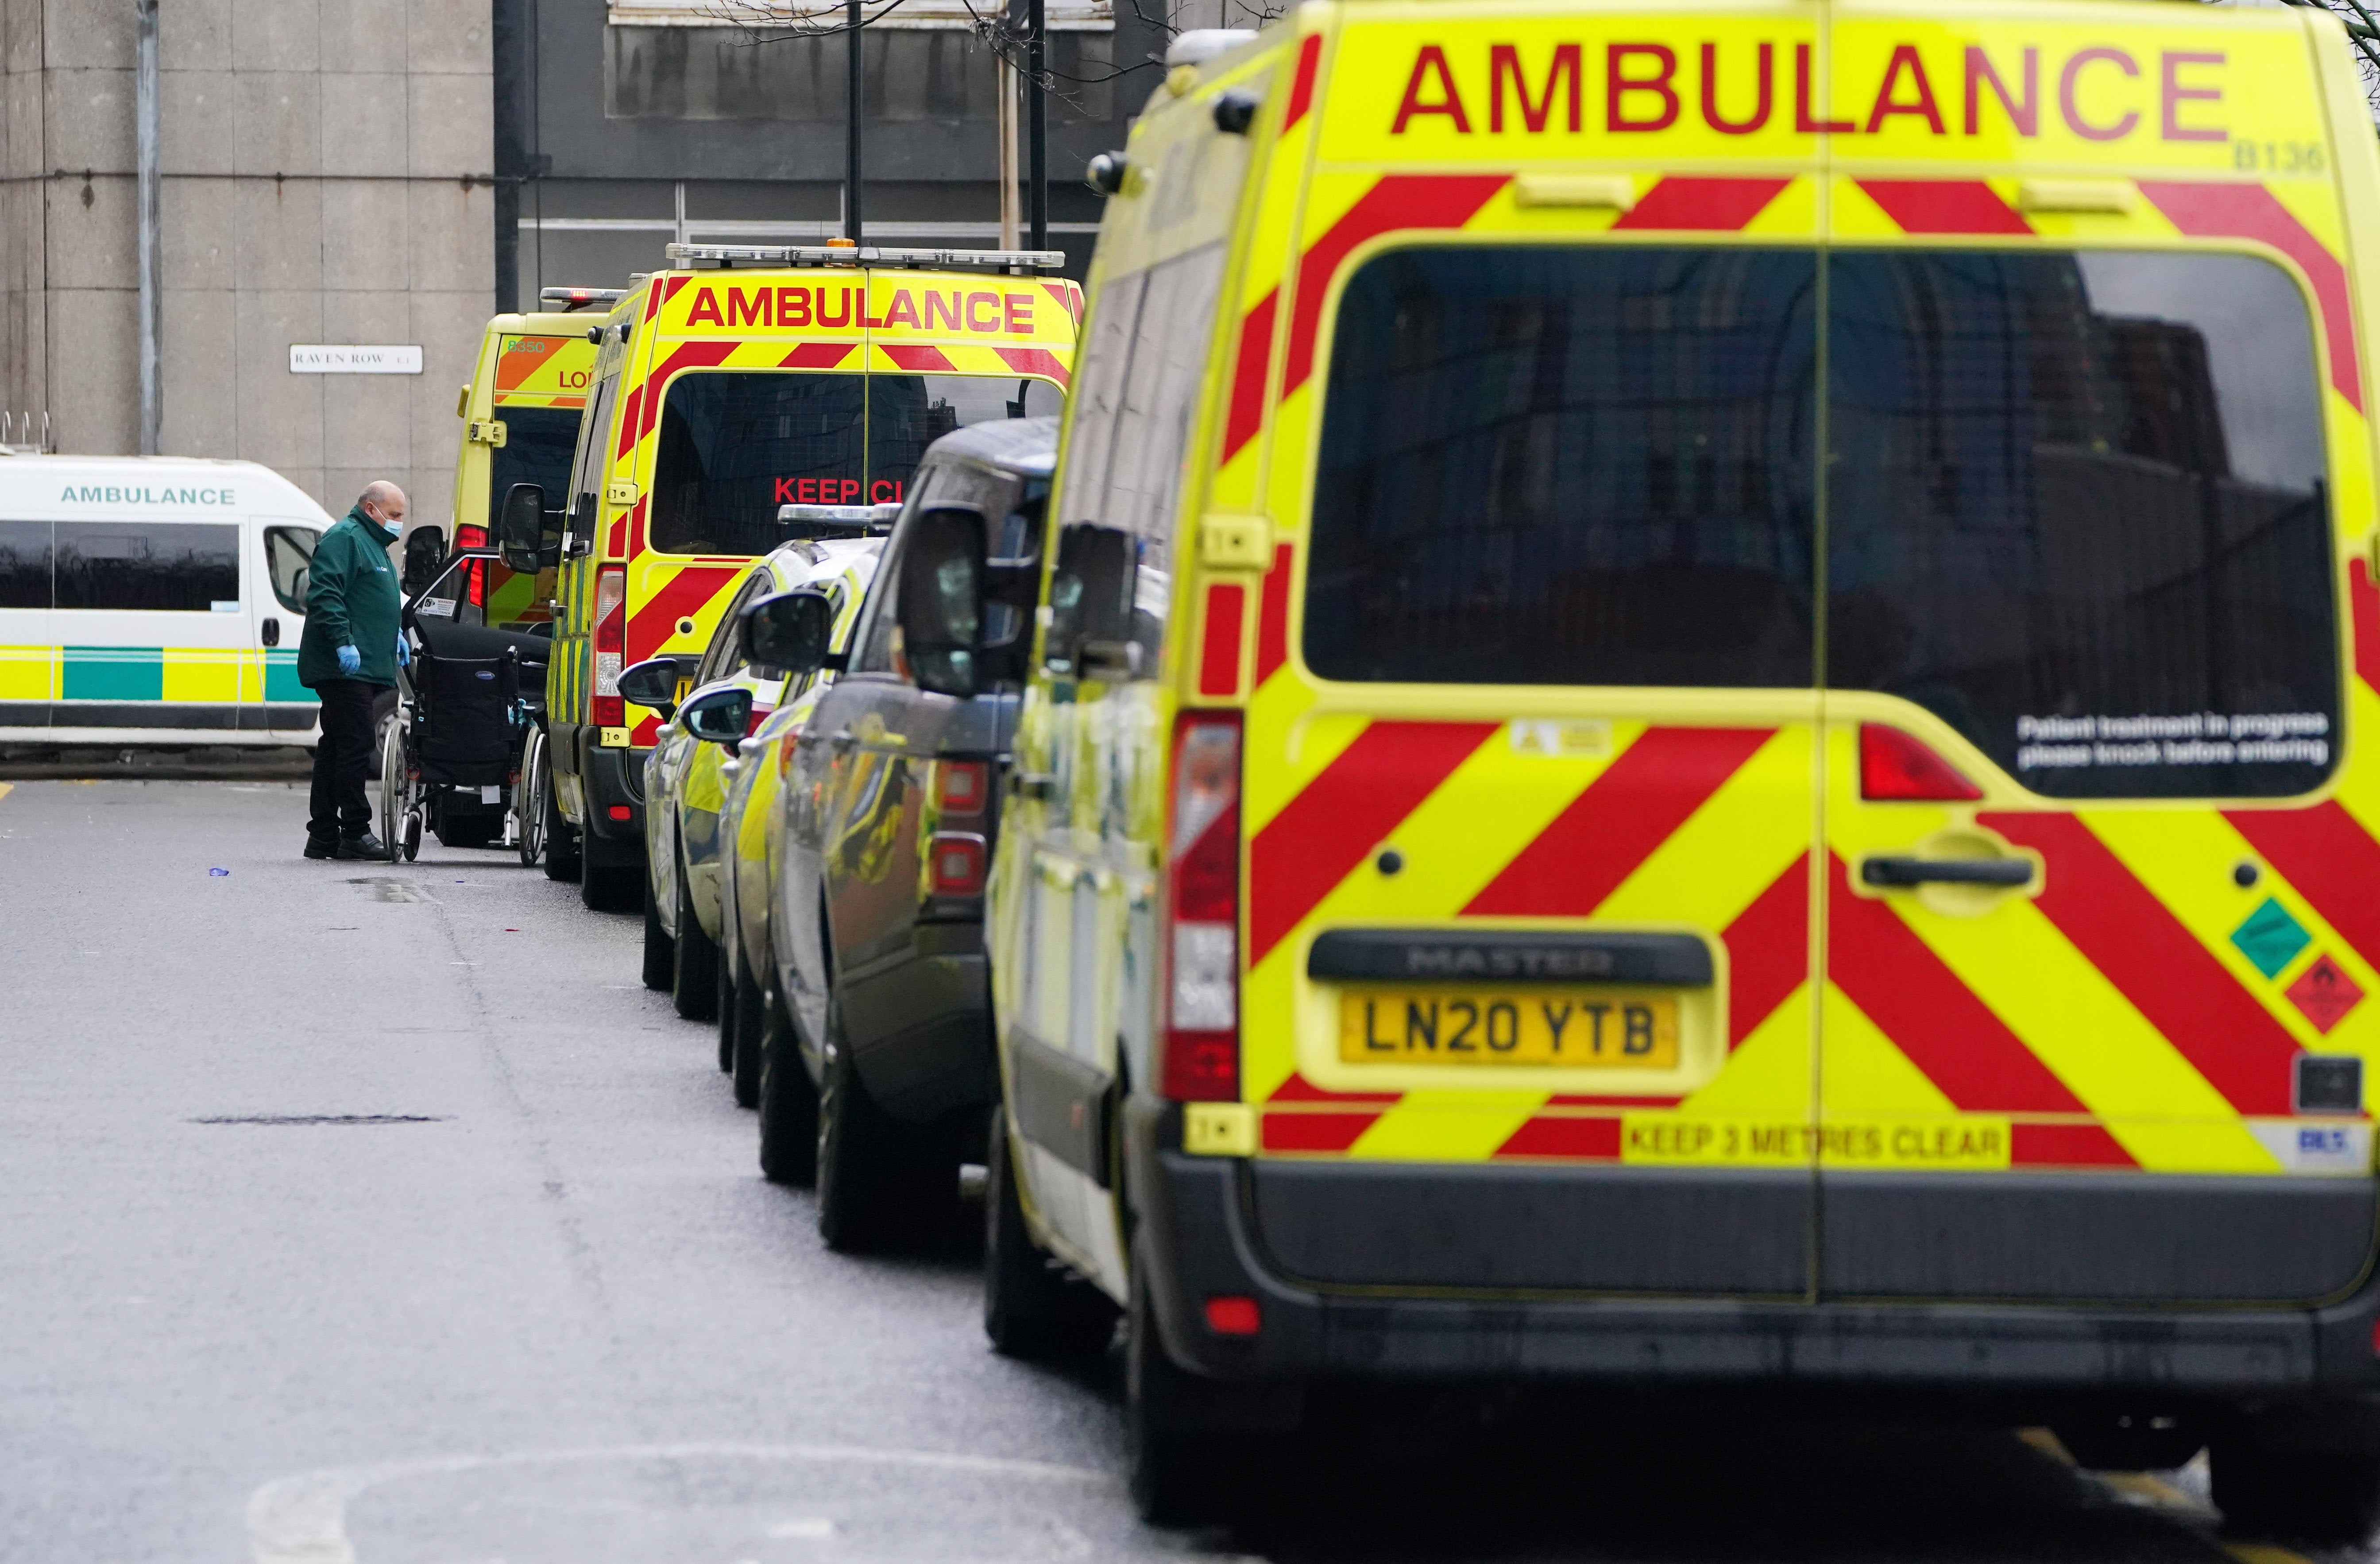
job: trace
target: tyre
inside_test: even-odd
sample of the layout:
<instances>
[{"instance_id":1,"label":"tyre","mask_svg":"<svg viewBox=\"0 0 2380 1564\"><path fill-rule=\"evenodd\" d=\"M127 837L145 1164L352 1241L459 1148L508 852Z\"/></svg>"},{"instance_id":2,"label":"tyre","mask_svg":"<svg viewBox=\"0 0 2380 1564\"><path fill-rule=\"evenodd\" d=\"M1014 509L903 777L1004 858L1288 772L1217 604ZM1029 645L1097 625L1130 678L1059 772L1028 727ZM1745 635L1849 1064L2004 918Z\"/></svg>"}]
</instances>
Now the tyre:
<instances>
[{"instance_id":1,"label":"tyre","mask_svg":"<svg viewBox=\"0 0 2380 1564\"><path fill-rule=\"evenodd\" d=\"M1151 1523L1174 1526L1194 1525L1223 1518L1233 1484L1238 1453L1223 1435L1184 1425L1197 1421L1192 1414L1204 1385L1172 1362L1160 1339L1144 1280L1136 1274L1125 1322L1124 1413L1128 1490L1142 1518Z\"/></svg>"},{"instance_id":2,"label":"tyre","mask_svg":"<svg viewBox=\"0 0 2380 1564\"><path fill-rule=\"evenodd\" d=\"M546 798L548 787L545 772L545 738L542 728L532 728L525 740L520 772L514 789L513 812L518 822L517 852L524 867L537 864L544 849L546 836Z\"/></svg>"},{"instance_id":3,"label":"tyre","mask_svg":"<svg viewBox=\"0 0 2380 1564\"><path fill-rule=\"evenodd\" d=\"M580 880L582 865L582 846L577 830L561 813L549 760L541 751L540 769L545 782L542 793L540 834L544 842L544 865L546 876L552 881L566 883Z\"/></svg>"},{"instance_id":4,"label":"tyre","mask_svg":"<svg viewBox=\"0 0 2380 1564\"><path fill-rule=\"evenodd\" d=\"M819 1142L819 1095L805 1066L786 1008L771 993L763 993L764 1022L759 1048L758 1102L759 1166L767 1180L775 1183L806 1187L815 1181Z\"/></svg>"},{"instance_id":5,"label":"tyre","mask_svg":"<svg viewBox=\"0 0 2380 1564\"><path fill-rule=\"evenodd\" d=\"M2358 1546L2368 1540L2380 1521L2380 1453L2366 1450L2277 1446L2256 1436L2254 1429L2237 1426L2216 1432L2209 1446L2213 1499L2228 1531L2329 1546Z\"/></svg>"},{"instance_id":6,"label":"tyre","mask_svg":"<svg viewBox=\"0 0 2380 1564\"><path fill-rule=\"evenodd\" d=\"M409 862L417 860L422 834L422 820L419 809L409 809L405 816L402 837L402 851L405 861ZM392 860L395 856L395 849L392 845Z\"/></svg>"},{"instance_id":7,"label":"tyre","mask_svg":"<svg viewBox=\"0 0 2380 1564\"><path fill-rule=\"evenodd\" d=\"M668 991L672 984L674 966L673 940L661 924L655 895L648 874L644 878L643 900L644 924L642 953L641 980L647 990Z\"/></svg>"},{"instance_id":8,"label":"tyre","mask_svg":"<svg viewBox=\"0 0 2380 1564\"><path fill-rule=\"evenodd\" d=\"M877 1252L899 1245L932 1241L947 1234L957 1200L958 1158L955 1138L938 1126L908 1126L892 1118L866 1093L844 1036L838 1001L831 998L826 1023L826 1064L819 1110L817 1220L821 1237L832 1250L853 1253Z\"/></svg>"},{"instance_id":9,"label":"tyre","mask_svg":"<svg viewBox=\"0 0 2380 1564\"><path fill-rule=\"evenodd\" d=\"M719 957L713 967L716 974L714 1015L717 1024L717 1064L722 1074L732 1074L734 1068L735 996L732 971L735 953L732 943L721 946Z\"/></svg>"},{"instance_id":10,"label":"tyre","mask_svg":"<svg viewBox=\"0 0 2380 1564\"><path fill-rule=\"evenodd\" d=\"M758 1106L762 1038L765 1023L764 998L735 947L722 954L722 1004L721 1018L722 1049L732 1081L736 1106L748 1108Z\"/></svg>"},{"instance_id":11,"label":"tyre","mask_svg":"<svg viewBox=\"0 0 2380 1564\"><path fill-rule=\"evenodd\" d=\"M672 996L676 1014L690 1020L714 1020L717 1005L717 946L702 929L692 909L686 861L681 854L676 862L674 918L677 932L674 943Z\"/></svg>"},{"instance_id":12,"label":"tyre","mask_svg":"<svg viewBox=\"0 0 2380 1564\"><path fill-rule=\"evenodd\" d=\"M640 904L639 884L645 874L642 864L598 865L590 862L582 864L579 875L582 902L590 910L611 912L631 910Z\"/></svg>"},{"instance_id":13,"label":"tyre","mask_svg":"<svg viewBox=\"0 0 2380 1564\"><path fill-rule=\"evenodd\" d=\"M1023 1211L1014 1167L1004 1106L991 1108L987 1154L985 1263L983 1316L985 1332L995 1350L1006 1356L1035 1360L1102 1352L1112 1337L1117 1313L1111 1301L1090 1284L1072 1279L1032 1242Z\"/></svg>"}]
</instances>

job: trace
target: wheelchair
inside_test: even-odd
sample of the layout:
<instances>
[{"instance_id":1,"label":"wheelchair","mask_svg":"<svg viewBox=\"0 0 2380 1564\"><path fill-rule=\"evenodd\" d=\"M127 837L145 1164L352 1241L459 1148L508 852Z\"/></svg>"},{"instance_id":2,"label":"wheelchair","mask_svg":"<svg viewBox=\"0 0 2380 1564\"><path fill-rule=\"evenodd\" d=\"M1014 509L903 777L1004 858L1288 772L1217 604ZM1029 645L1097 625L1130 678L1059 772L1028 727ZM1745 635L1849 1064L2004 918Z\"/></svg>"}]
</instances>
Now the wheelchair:
<instances>
[{"instance_id":1,"label":"wheelchair","mask_svg":"<svg viewBox=\"0 0 2380 1564\"><path fill-rule=\"evenodd\" d=\"M436 578L406 603L399 621L410 653L409 666L399 666L396 707L382 734L380 815L391 861L416 860L426 828L449 847L521 846L535 827L523 825L523 757L541 730L543 687L551 641L486 623L476 600L485 580L468 573L473 561L494 558L492 551L457 550Z\"/></svg>"}]
</instances>

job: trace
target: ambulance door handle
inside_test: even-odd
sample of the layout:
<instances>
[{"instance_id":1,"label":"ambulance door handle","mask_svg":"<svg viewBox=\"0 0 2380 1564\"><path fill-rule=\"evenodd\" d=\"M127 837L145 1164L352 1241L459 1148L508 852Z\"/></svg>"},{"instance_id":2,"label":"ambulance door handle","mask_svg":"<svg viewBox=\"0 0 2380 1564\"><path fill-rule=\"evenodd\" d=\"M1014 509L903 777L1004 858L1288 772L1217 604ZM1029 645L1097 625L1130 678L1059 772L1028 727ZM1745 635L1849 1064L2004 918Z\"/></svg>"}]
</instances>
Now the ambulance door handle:
<instances>
[{"instance_id":1,"label":"ambulance door handle","mask_svg":"<svg viewBox=\"0 0 2380 1564\"><path fill-rule=\"evenodd\" d=\"M1891 888L1910 887L1933 883L2019 888L2031 884L2035 873L2033 861L2025 858L1932 860L1911 857L1869 857L1861 862L1862 880L1869 886Z\"/></svg>"},{"instance_id":2,"label":"ambulance door handle","mask_svg":"<svg viewBox=\"0 0 2380 1564\"><path fill-rule=\"evenodd\" d=\"M277 647L280 641L280 626L277 617L268 617L261 621L260 635L262 645L268 648Z\"/></svg>"},{"instance_id":3,"label":"ambulance door handle","mask_svg":"<svg viewBox=\"0 0 2380 1564\"><path fill-rule=\"evenodd\" d=\"M855 731L849 728L844 728L829 736L827 739L828 744L838 751L844 751L855 747L857 742L857 737Z\"/></svg>"}]
</instances>

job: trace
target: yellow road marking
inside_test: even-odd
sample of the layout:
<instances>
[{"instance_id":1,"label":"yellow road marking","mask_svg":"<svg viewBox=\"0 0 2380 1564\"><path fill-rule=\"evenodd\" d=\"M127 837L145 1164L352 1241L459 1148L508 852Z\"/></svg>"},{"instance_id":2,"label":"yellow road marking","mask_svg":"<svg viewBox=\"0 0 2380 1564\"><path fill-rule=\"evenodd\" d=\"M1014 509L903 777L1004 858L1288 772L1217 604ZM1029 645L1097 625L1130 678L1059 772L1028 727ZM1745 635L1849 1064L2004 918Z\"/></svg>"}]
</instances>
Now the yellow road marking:
<instances>
[{"instance_id":1,"label":"yellow road marking","mask_svg":"<svg viewBox=\"0 0 2380 1564\"><path fill-rule=\"evenodd\" d=\"M2278 1546L2262 1544L2227 1542L2222 1545L2226 1553L2240 1564L2310 1564L2303 1556Z\"/></svg>"},{"instance_id":2,"label":"yellow road marking","mask_svg":"<svg viewBox=\"0 0 2380 1564\"><path fill-rule=\"evenodd\" d=\"M5 799L13 789L14 784L0 782L0 799Z\"/></svg>"}]
</instances>

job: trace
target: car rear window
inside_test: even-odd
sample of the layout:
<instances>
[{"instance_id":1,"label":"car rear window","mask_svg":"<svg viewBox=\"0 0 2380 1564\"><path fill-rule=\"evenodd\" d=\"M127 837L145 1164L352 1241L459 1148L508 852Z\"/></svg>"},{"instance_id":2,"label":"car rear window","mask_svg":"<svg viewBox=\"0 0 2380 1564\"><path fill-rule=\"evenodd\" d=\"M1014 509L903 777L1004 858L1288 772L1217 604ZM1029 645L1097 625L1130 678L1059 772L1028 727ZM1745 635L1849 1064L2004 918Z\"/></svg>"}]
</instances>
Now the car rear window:
<instances>
[{"instance_id":1,"label":"car rear window","mask_svg":"<svg viewBox=\"0 0 2380 1564\"><path fill-rule=\"evenodd\" d=\"M2318 379L2309 310L2289 275L2258 257L2213 253L1612 248L1598 250L1468 247L1390 251L1351 278L1336 325L1316 489L1303 651L1324 678L1457 683L1832 688L1891 692L1935 712L2035 791L2063 797L2288 796L2316 787L2336 761L2341 678ZM1828 398L1815 397L1822 296ZM1828 458L1822 495L1811 458L1822 420Z\"/></svg>"},{"instance_id":2,"label":"car rear window","mask_svg":"<svg viewBox=\"0 0 2380 1564\"><path fill-rule=\"evenodd\" d=\"M1345 289L1333 346L1314 502L1304 648L1308 665L1325 678L1452 683L1809 687L1814 660L1814 530L1808 470L1815 440L1815 255L1803 250L1613 248L1467 248L1394 250L1360 267Z\"/></svg>"},{"instance_id":3,"label":"car rear window","mask_svg":"<svg viewBox=\"0 0 2380 1564\"><path fill-rule=\"evenodd\" d=\"M2341 680L2319 389L2309 312L2292 278L2254 256L2121 252L1840 252L1829 260L1830 484L1826 509L1828 683L1901 695L1937 713L2034 791L2058 797L2289 796L2317 787L2336 758Z\"/></svg>"}]
</instances>

